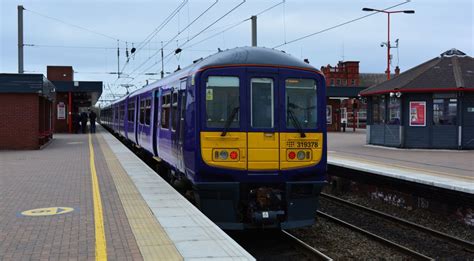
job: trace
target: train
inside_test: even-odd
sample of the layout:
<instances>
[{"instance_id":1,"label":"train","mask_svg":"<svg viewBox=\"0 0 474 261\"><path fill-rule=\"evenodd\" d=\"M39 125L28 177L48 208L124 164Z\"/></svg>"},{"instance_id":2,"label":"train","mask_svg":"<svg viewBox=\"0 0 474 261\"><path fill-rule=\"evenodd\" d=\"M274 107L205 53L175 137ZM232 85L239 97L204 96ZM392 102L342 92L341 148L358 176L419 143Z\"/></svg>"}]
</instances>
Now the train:
<instances>
[{"instance_id":1,"label":"train","mask_svg":"<svg viewBox=\"0 0 474 261\"><path fill-rule=\"evenodd\" d=\"M160 175L193 201L198 208L222 229L239 230L266 228L286 229L314 225L320 192L326 183L327 162L325 78L323 74L308 63L299 60L282 51L260 47L236 47L196 60L192 64L117 100L101 109L100 122L107 129L155 161Z\"/></svg>"}]
</instances>

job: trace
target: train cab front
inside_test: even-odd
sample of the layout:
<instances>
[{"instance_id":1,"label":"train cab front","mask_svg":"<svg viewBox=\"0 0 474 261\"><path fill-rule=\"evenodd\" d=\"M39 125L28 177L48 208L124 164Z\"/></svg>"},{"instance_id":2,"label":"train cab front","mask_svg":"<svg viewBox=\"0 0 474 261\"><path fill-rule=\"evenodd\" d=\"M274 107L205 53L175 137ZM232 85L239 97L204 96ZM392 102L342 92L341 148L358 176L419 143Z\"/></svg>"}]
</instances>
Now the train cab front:
<instances>
[{"instance_id":1,"label":"train cab front","mask_svg":"<svg viewBox=\"0 0 474 261\"><path fill-rule=\"evenodd\" d=\"M204 213L223 229L272 228L289 228L310 225L314 223L319 194L325 183L326 175L325 104L324 77L312 71L276 68L237 68L207 69L201 76L200 106L201 112L199 140L200 156L199 177L195 183L195 189L198 203Z\"/></svg>"}]
</instances>

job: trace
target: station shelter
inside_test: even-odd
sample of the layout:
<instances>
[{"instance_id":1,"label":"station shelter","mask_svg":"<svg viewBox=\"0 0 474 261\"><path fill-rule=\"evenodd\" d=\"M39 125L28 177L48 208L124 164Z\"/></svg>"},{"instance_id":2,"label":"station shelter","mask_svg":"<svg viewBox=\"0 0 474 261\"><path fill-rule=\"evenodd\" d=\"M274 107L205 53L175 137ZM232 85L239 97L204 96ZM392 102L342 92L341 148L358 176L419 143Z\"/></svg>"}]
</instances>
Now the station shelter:
<instances>
[{"instance_id":1,"label":"station shelter","mask_svg":"<svg viewBox=\"0 0 474 261\"><path fill-rule=\"evenodd\" d=\"M48 66L48 78L41 74L26 74L6 73L0 74L0 118L2 122L0 126L0 150L23 149L39 149L53 139L53 133L63 132L73 132L72 116L88 109L95 105L102 92L102 82L96 81L73 81L73 68L69 66Z\"/></svg>"},{"instance_id":2,"label":"station shelter","mask_svg":"<svg viewBox=\"0 0 474 261\"><path fill-rule=\"evenodd\" d=\"M367 99L368 111L367 144L406 148L447 149L474 149L474 59L457 49L451 49L434 58L419 65L401 74L395 78L369 88L361 92L361 95Z\"/></svg>"},{"instance_id":3,"label":"station shelter","mask_svg":"<svg viewBox=\"0 0 474 261\"><path fill-rule=\"evenodd\" d=\"M0 118L2 122L0 125L0 150L9 149L38 149L52 139L54 127L53 118L53 107L55 87L48 79L41 74L9 74L0 74Z\"/></svg>"},{"instance_id":4,"label":"station shelter","mask_svg":"<svg viewBox=\"0 0 474 261\"><path fill-rule=\"evenodd\" d=\"M74 81L74 69L70 66L47 66L47 78L53 83L56 88L56 91L54 107L56 110L56 116L54 120L55 132L60 133L73 133L73 122L74 114L77 115L89 109L96 104L102 92L103 88L102 82L98 81Z\"/></svg>"}]
</instances>

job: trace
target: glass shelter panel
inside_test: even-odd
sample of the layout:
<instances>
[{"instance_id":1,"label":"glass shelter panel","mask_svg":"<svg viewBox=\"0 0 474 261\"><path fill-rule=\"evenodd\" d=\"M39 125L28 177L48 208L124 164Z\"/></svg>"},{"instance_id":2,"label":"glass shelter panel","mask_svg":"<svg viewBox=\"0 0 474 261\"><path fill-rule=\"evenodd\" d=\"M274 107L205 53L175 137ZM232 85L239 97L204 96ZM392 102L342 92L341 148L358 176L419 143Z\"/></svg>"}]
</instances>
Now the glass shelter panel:
<instances>
[{"instance_id":1,"label":"glass shelter panel","mask_svg":"<svg viewBox=\"0 0 474 261\"><path fill-rule=\"evenodd\" d=\"M436 125L456 125L457 123L457 99L455 98L446 98L442 99L433 99L433 124Z\"/></svg>"}]
</instances>

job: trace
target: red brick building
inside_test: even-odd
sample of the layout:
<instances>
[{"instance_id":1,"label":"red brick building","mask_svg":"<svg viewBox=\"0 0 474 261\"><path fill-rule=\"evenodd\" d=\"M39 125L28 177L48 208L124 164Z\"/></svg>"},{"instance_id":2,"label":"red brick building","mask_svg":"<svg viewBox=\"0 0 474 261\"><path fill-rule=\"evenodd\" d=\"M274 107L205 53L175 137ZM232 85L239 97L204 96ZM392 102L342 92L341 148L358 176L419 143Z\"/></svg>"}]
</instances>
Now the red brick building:
<instances>
[{"instance_id":1,"label":"red brick building","mask_svg":"<svg viewBox=\"0 0 474 261\"><path fill-rule=\"evenodd\" d=\"M95 82L73 81L73 68L69 66L48 66L48 79L41 74L0 74L0 118L2 122L0 126L0 150L11 149L38 149L53 139L53 132L72 132L72 113L84 111L96 103L102 92L102 82Z\"/></svg>"},{"instance_id":2,"label":"red brick building","mask_svg":"<svg viewBox=\"0 0 474 261\"><path fill-rule=\"evenodd\" d=\"M0 74L0 118L3 122L0 125L0 149L37 149L52 139L53 133L53 124L54 110L52 109L53 99L54 85L41 74Z\"/></svg>"}]
</instances>

